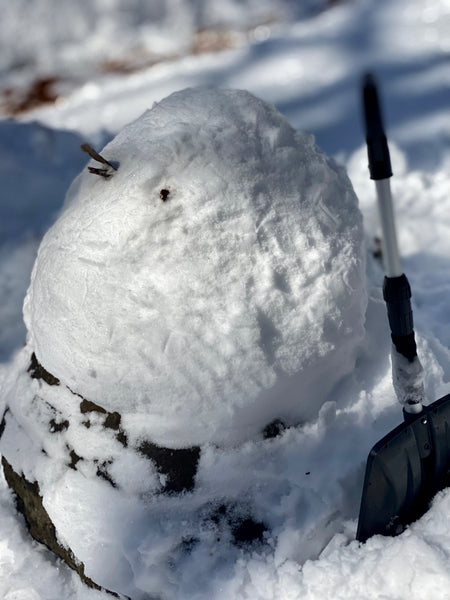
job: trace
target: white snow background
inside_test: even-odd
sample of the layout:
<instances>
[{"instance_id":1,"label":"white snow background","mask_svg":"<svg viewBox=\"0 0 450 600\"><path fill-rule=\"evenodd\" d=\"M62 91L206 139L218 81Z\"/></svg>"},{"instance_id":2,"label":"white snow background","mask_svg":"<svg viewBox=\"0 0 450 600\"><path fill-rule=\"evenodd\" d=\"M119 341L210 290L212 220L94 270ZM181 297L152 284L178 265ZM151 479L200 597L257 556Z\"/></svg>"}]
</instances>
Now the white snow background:
<instances>
[{"instance_id":1,"label":"white snow background","mask_svg":"<svg viewBox=\"0 0 450 600\"><path fill-rule=\"evenodd\" d=\"M196 85L245 89L276 105L294 127L314 134L320 147L345 165L360 201L366 235L368 305L365 336L354 371L335 385L317 420L289 430L266 445L254 442L203 457L208 483L218 495L241 495L241 480L247 489L250 480L262 513L271 514L272 537L263 548L235 549L223 542L214 559L214 545L205 544L182 560L175 551L170 522L194 522L196 503L175 501L164 508L158 537L155 522L148 525L152 539L143 548L147 563L131 577L152 596L182 599L390 599L450 599L450 492L441 492L426 515L396 539L375 537L362 546L354 541L365 460L371 445L401 421L401 412L392 388L389 355L389 338L381 292L382 270L373 256L374 236L379 235L373 185L368 177L361 125L358 89L361 73L372 68L380 80L394 170L393 187L404 268L411 282L419 351L424 368L427 398L430 402L450 391L450 328L448 321L450 235L450 94L450 3L436 0L338 2L327 8L312 2L296 13L288 3L223 2L224 10L204 21L195 18L206 13L191 1L164 4L169 13L158 30L170 41L172 23L183 24L183 43L160 53L172 57L148 69L126 75L97 73L92 66L101 49L114 47L115 56L130 52L140 18L124 19L118 1L96 28L80 9L82 46L76 45L75 27L64 37L46 16L54 10L53 2L36 2L42 13L22 11L21 3L2 3L2 30L23 32L8 39L9 60L3 51L2 81L25 81L37 74L65 71L74 63L76 75L59 103L0 123L0 378L11 372L11 362L26 340L21 309L40 237L55 218L71 180L88 162L78 147L85 140L99 148L126 124L173 91ZM68 568L29 538L6 484L2 482L0 512L0 595L7 600L107 598L106 594L85 588ZM232 15L226 26L237 31L238 47L215 53L194 55L188 51L196 28L217 24L224 14ZM60 3L60 19L73 23L73 13L73 3ZM154 556L168 555L165 566L150 570ZM83 490L79 490L80 504L74 495L74 514L82 518ZM278 22L273 12L257 12L259 7L280 8ZM31 45L26 59L21 54L21 38ZM130 526L129 543L143 537ZM146 3L132 2L138 12ZM121 524L123 513L112 516ZM107 499L99 492L99 504Z\"/></svg>"}]
</instances>

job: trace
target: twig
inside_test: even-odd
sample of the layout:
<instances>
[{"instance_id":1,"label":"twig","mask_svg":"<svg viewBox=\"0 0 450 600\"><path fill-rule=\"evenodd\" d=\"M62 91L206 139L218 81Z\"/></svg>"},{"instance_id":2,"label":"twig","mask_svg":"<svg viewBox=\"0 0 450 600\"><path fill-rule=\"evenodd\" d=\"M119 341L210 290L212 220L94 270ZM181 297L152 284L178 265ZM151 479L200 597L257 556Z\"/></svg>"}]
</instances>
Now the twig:
<instances>
[{"instance_id":1,"label":"twig","mask_svg":"<svg viewBox=\"0 0 450 600\"><path fill-rule=\"evenodd\" d=\"M108 178L114 174L110 170L117 171L117 168L97 152L89 145L90 144L85 143L81 145L81 149L88 154L92 158L98 162L102 164L106 165L107 168L100 169L93 167L88 167L89 172L103 177Z\"/></svg>"}]
</instances>

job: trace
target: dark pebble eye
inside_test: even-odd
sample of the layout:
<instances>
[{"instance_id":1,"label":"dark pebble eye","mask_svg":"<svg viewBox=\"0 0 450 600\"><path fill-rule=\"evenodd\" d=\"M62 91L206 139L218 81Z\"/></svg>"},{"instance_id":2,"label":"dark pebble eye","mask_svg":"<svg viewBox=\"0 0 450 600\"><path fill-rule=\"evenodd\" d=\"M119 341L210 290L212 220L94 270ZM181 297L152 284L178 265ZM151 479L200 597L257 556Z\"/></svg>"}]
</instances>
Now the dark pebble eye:
<instances>
[{"instance_id":1,"label":"dark pebble eye","mask_svg":"<svg viewBox=\"0 0 450 600\"><path fill-rule=\"evenodd\" d=\"M164 202L167 200L170 193L171 192L167 189L161 189L160 192L160 197Z\"/></svg>"}]
</instances>

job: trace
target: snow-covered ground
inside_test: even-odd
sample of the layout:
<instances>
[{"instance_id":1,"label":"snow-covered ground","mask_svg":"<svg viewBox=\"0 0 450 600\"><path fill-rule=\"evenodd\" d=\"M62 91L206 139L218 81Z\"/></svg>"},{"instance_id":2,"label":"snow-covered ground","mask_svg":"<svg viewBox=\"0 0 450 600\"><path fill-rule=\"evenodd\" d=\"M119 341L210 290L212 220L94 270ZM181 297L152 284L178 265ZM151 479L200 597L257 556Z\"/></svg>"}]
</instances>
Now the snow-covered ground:
<instances>
[{"instance_id":1,"label":"snow-covered ground","mask_svg":"<svg viewBox=\"0 0 450 600\"><path fill-rule=\"evenodd\" d=\"M35 66L18 54L7 62L1 78L18 83L66 71L82 51L83 61L74 65L73 78L57 102L0 122L0 377L10 374L13 358L25 342L22 306L37 248L45 231L54 220L73 177L87 164L79 145L87 140L98 149L126 124L174 91L197 85L246 89L275 105L294 127L314 134L320 147L345 165L359 199L366 233L368 306L366 316L366 333L354 370L333 388L317 419L266 442L252 442L220 452L204 452L200 472L206 496L241 498L250 481L254 488L248 499L261 515L270 515L271 535L261 547L237 548L223 540L216 549L203 531L205 543L183 554L177 546L177 532L185 522L193 536L203 515L195 498L173 498L164 509L154 505L153 519L147 526L151 540L130 525L128 545L141 541L141 561L132 581L151 596L165 594L167 598L292 600L352 598L402 600L450 597L450 493L441 492L426 515L396 539L375 537L362 546L354 540L365 459L372 444L402 420L392 387L389 359L389 339L381 291L382 269L373 255L379 233L373 185L368 178L362 135L358 90L361 73L373 68L381 84L394 168L393 188L404 267L412 285L416 331L429 402L450 391L450 332L448 304L450 289L450 131L449 56L450 4L445 0L363 0L336 3L322 12L319 2L294 15L290 2L279 3L281 21L256 9L272 3L225 3L232 18L226 25L243 32L236 47L213 53L191 54L191 37L199 27L217 26L220 15L195 23L193 2L164 4L186 17L180 20L185 36L173 56L148 69L128 74L104 74L93 68L98 51L114 47L114 56L102 56L102 61L126 57L145 3L132 2L138 12L93 30L85 13L77 21L89 42L77 51L76 38L57 38L55 26L40 29L35 23L51 12L51 2L38 2L43 13L34 15L32 37L25 34ZM85 588L72 572L29 538L22 520L16 513L11 495L3 481L0 490L0 593L6 600L40 600L106 598L106 594ZM17 21L21 3L4 3L3 14ZM81 515L83 489L79 506L74 488L73 515ZM109 499L100 486L97 499L100 506ZM166 18L164 31L169 39L173 21ZM64 517L65 508L55 497L55 509ZM27 31L25 18L15 31ZM124 51L116 41L119 29ZM114 516L119 521L125 517L119 510ZM28 66L11 71L12 64ZM148 35L141 26L138 35ZM161 525L154 524L161 513Z\"/></svg>"}]
</instances>

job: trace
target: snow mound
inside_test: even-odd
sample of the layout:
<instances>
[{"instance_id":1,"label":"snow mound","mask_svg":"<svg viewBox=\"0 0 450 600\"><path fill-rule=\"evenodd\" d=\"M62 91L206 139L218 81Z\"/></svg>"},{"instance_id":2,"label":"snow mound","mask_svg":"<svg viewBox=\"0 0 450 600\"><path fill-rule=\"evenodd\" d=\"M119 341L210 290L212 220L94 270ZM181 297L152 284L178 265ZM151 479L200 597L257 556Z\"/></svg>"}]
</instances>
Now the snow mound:
<instances>
[{"instance_id":1,"label":"snow mound","mask_svg":"<svg viewBox=\"0 0 450 600\"><path fill-rule=\"evenodd\" d=\"M362 244L362 222L355 195L346 174L316 148L312 136L296 132L276 109L242 90L187 89L171 95L124 129L101 153L118 168L109 179L84 171L71 186L63 212L41 243L24 309L30 344L40 363L70 389L112 411L121 412L126 430L170 448L203 443L236 443L250 438L277 417L292 424L315 416L334 384L353 369L356 351L362 337L366 301Z\"/></svg>"}]
</instances>

